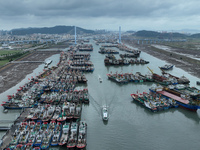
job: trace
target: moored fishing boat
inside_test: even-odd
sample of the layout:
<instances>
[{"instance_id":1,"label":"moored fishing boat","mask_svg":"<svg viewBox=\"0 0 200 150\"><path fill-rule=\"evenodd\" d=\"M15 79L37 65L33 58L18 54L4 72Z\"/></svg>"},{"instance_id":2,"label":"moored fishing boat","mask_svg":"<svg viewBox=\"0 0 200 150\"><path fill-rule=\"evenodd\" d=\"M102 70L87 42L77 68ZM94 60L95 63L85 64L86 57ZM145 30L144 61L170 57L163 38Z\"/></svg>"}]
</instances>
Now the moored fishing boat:
<instances>
[{"instance_id":1,"label":"moored fishing boat","mask_svg":"<svg viewBox=\"0 0 200 150\"><path fill-rule=\"evenodd\" d=\"M61 108L62 107L58 106L55 108L55 112L52 118L50 119L53 120L57 120L59 117L61 113Z\"/></svg>"},{"instance_id":2,"label":"moored fishing boat","mask_svg":"<svg viewBox=\"0 0 200 150\"><path fill-rule=\"evenodd\" d=\"M28 143L24 145L24 149L22 150L32 150L33 148L33 144L32 143Z\"/></svg>"},{"instance_id":3,"label":"moored fishing boat","mask_svg":"<svg viewBox=\"0 0 200 150\"><path fill-rule=\"evenodd\" d=\"M67 144L67 148L75 148L77 143L77 136L78 124L76 122L72 122L71 127L69 138L69 140Z\"/></svg>"},{"instance_id":4,"label":"moored fishing boat","mask_svg":"<svg viewBox=\"0 0 200 150\"><path fill-rule=\"evenodd\" d=\"M76 103L74 116L73 118L75 119L79 119L81 115L81 104L79 102L77 105Z\"/></svg>"},{"instance_id":5,"label":"moored fishing boat","mask_svg":"<svg viewBox=\"0 0 200 150\"><path fill-rule=\"evenodd\" d=\"M70 123L65 123L62 128L62 132L60 140L58 144L60 145L64 145L67 144L69 135L70 127Z\"/></svg>"},{"instance_id":6,"label":"moored fishing boat","mask_svg":"<svg viewBox=\"0 0 200 150\"><path fill-rule=\"evenodd\" d=\"M86 140L87 130L87 123L84 121L80 121L79 129L78 138L77 146L76 147L80 149L81 149L85 148L87 144Z\"/></svg>"},{"instance_id":7,"label":"moored fishing boat","mask_svg":"<svg viewBox=\"0 0 200 150\"><path fill-rule=\"evenodd\" d=\"M46 111L44 113L42 121L45 122L46 122L50 121L54 113L55 109L55 107L50 105L48 105Z\"/></svg>"},{"instance_id":8,"label":"moored fishing boat","mask_svg":"<svg viewBox=\"0 0 200 150\"><path fill-rule=\"evenodd\" d=\"M62 123L58 122L56 126L54 131L53 132L51 143L51 146L57 146L60 140L62 131Z\"/></svg>"},{"instance_id":9,"label":"moored fishing boat","mask_svg":"<svg viewBox=\"0 0 200 150\"><path fill-rule=\"evenodd\" d=\"M13 149L16 150L23 150L24 149L24 145L20 144L16 145L17 146Z\"/></svg>"},{"instance_id":10,"label":"moored fishing boat","mask_svg":"<svg viewBox=\"0 0 200 150\"><path fill-rule=\"evenodd\" d=\"M35 142L34 145L36 147L40 147L42 143L43 133L43 131L39 131L36 136Z\"/></svg>"},{"instance_id":11,"label":"moored fishing boat","mask_svg":"<svg viewBox=\"0 0 200 150\"><path fill-rule=\"evenodd\" d=\"M40 150L40 147L35 147L31 150Z\"/></svg>"},{"instance_id":12,"label":"moored fishing boat","mask_svg":"<svg viewBox=\"0 0 200 150\"><path fill-rule=\"evenodd\" d=\"M43 138L40 148L43 149L48 149L50 145L51 141L52 133L48 131L45 131L43 134Z\"/></svg>"},{"instance_id":13,"label":"moored fishing boat","mask_svg":"<svg viewBox=\"0 0 200 150\"><path fill-rule=\"evenodd\" d=\"M16 129L12 136L12 139L9 145L10 150L11 149L14 149L15 147L18 143L20 136L20 131L17 129Z\"/></svg>"}]
</instances>

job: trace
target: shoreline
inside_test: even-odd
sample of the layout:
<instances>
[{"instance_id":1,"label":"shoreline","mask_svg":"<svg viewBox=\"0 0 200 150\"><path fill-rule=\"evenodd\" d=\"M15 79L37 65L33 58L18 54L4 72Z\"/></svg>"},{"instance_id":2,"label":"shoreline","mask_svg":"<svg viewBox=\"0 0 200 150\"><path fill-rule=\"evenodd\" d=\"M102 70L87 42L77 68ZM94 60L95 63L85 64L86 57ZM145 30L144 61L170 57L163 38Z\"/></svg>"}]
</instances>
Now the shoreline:
<instances>
[{"instance_id":1,"label":"shoreline","mask_svg":"<svg viewBox=\"0 0 200 150\"><path fill-rule=\"evenodd\" d=\"M0 94L1 94L19 83L20 82L27 76L25 75L32 73L34 69L36 69L39 65L43 64L41 62L39 63L9 63L1 68L0 69ZM36 51L20 59L20 61L45 61L45 60L53 55L58 54L61 52L59 51Z\"/></svg>"},{"instance_id":2,"label":"shoreline","mask_svg":"<svg viewBox=\"0 0 200 150\"><path fill-rule=\"evenodd\" d=\"M177 67L182 69L190 74L196 76L194 77L200 78L200 60L194 59L191 56L195 57L196 56L192 55L189 57L186 55L188 54L184 55L184 50L177 49L171 48L175 51L168 51L153 47L154 46L148 45L139 45L134 43L126 42L125 40L125 44L135 47L136 47L141 51L151 55L159 59L164 60L169 63L174 65Z\"/></svg>"}]
</instances>

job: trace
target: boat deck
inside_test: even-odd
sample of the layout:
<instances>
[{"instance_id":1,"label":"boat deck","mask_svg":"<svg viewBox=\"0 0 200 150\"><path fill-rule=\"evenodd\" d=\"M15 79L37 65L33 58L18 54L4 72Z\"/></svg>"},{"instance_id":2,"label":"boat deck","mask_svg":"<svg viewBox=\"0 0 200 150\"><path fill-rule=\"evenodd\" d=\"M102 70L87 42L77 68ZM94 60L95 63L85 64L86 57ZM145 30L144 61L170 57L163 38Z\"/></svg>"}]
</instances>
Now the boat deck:
<instances>
[{"instance_id":1,"label":"boat deck","mask_svg":"<svg viewBox=\"0 0 200 150\"><path fill-rule=\"evenodd\" d=\"M186 104L190 103L189 102L188 100L182 98L168 92L164 91L157 91L157 93L161 94L168 97L180 102Z\"/></svg>"}]
</instances>

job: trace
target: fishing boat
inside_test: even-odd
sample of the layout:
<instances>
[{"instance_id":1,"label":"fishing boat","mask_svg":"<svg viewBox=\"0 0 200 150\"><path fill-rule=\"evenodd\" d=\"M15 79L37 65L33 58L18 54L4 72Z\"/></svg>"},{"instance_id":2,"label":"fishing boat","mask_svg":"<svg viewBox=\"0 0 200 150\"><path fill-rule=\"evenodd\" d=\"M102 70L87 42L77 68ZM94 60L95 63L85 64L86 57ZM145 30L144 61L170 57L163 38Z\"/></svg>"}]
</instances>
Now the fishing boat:
<instances>
[{"instance_id":1,"label":"fishing boat","mask_svg":"<svg viewBox=\"0 0 200 150\"><path fill-rule=\"evenodd\" d=\"M4 107L4 109L20 109L31 108L37 106L36 102L33 106L34 101L31 101L31 103L27 102L19 101L12 102L8 101L9 102L6 102L0 105Z\"/></svg>"},{"instance_id":2,"label":"fishing boat","mask_svg":"<svg viewBox=\"0 0 200 150\"><path fill-rule=\"evenodd\" d=\"M50 121L54 113L55 109L55 107L53 106L49 106L51 105L47 106L47 108L45 112L44 113L42 121L45 122L46 122Z\"/></svg>"},{"instance_id":3,"label":"fishing boat","mask_svg":"<svg viewBox=\"0 0 200 150\"><path fill-rule=\"evenodd\" d=\"M48 131L46 131L43 133L43 137L42 142L40 148L43 149L48 149L50 145L51 141L52 133L47 130Z\"/></svg>"},{"instance_id":4,"label":"fishing boat","mask_svg":"<svg viewBox=\"0 0 200 150\"><path fill-rule=\"evenodd\" d=\"M168 64L163 65L165 66L158 67L163 70L168 70L173 69L173 66L175 65Z\"/></svg>"},{"instance_id":5,"label":"fishing boat","mask_svg":"<svg viewBox=\"0 0 200 150\"><path fill-rule=\"evenodd\" d=\"M23 150L32 150L33 148L33 144L32 143L29 143L25 144L25 145Z\"/></svg>"},{"instance_id":6,"label":"fishing boat","mask_svg":"<svg viewBox=\"0 0 200 150\"><path fill-rule=\"evenodd\" d=\"M102 109L102 119L105 121L109 120L108 119L108 107L107 106L103 106Z\"/></svg>"},{"instance_id":7,"label":"fishing boat","mask_svg":"<svg viewBox=\"0 0 200 150\"><path fill-rule=\"evenodd\" d=\"M40 147L42 143L43 133L43 131L39 131L36 136L35 142L34 145L36 147Z\"/></svg>"},{"instance_id":8,"label":"fishing boat","mask_svg":"<svg viewBox=\"0 0 200 150\"><path fill-rule=\"evenodd\" d=\"M70 123L65 123L62 128L62 132L60 140L59 145L65 145L68 141L69 134L70 128Z\"/></svg>"},{"instance_id":9,"label":"fishing boat","mask_svg":"<svg viewBox=\"0 0 200 150\"><path fill-rule=\"evenodd\" d=\"M30 130L29 138L28 136L27 142L29 145L30 147L30 145L33 146L35 142L37 133L36 131L32 130L31 132ZM27 147L27 146L26 145L26 147Z\"/></svg>"},{"instance_id":10,"label":"fishing boat","mask_svg":"<svg viewBox=\"0 0 200 150\"><path fill-rule=\"evenodd\" d=\"M31 150L40 150L40 147L35 147Z\"/></svg>"},{"instance_id":11,"label":"fishing boat","mask_svg":"<svg viewBox=\"0 0 200 150\"><path fill-rule=\"evenodd\" d=\"M51 146L57 146L60 140L62 131L62 123L58 122L56 126L54 131L53 132L51 144Z\"/></svg>"},{"instance_id":12,"label":"fishing boat","mask_svg":"<svg viewBox=\"0 0 200 150\"><path fill-rule=\"evenodd\" d=\"M67 148L75 148L77 144L77 136L78 124L75 122L74 121L71 125L70 136L69 135L69 140L67 144Z\"/></svg>"},{"instance_id":13,"label":"fishing boat","mask_svg":"<svg viewBox=\"0 0 200 150\"><path fill-rule=\"evenodd\" d=\"M61 113L61 108L62 107L58 106L55 108L55 112L52 118L50 119L53 120L57 120L59 117Z\"/></svg>"},{"instance_id":14,"label":"fishing boat","mask_svg":"<svg viewBox=\"0 0 200 150\"><path fill-rule=\"evenodd\" d=\"M80 121L79 130L78 139L77 146L76 147L80 149L82 149L86 147L87 143L86 142L87 128L87 123L84 121Z\"/></svg>"},{"instance_id":15,"label":"fishing boat","mask_svg":"<svg viewBox=\"0 0 200 150\"><path fill-rule=\"evenodd\" d=\"M36 109L34 109L34 113L33 116L31 115L32 116L31 120L36 121L38 120L41 115L42 112L43 114L43 110L44 108L40 103Z\"/></svg>"},{"instance_id":16,"label":"fishing boat","mask_svg":"<svg viewBox=\"0 0 200 150\"><path fill-rule=\"evenodd\" d=\"M67 118L65 119L73 119L74 118L75 110L75 103L70 103L69 110L67 112Z\"/></svg>"},{"instance_id":17,"label":"fishing boat","mask_svg":"<svg viewBox=\"0 0 200 150\"><path fill-rule=\"evenodd\" d=\"M13 149L16 150L24 150L24 145L20 144L16 145L17 146Z\"/></svg>"},{"instance_id":18,"label":"fishing boat","mask_svg":"<svg viewBox=\"0 0 200 150\"><path fill-rule=\"evenodd\" d=\"M20 136L20 132L17 128L13 134L12 139L12 140L9 145L10 150L11 149L14 149L15 147L18 143Z\"/></svg>"},{"instance_id":19,"label":"fishing boat","mask_svg":"<svg viewBox=\"0 0 200 150\"><path fill-rule=\"evenodd\" d=\"M81 104L79 103L77 104L76 104L75 108L74 119L79 119L81 115Z\"/></svg>"},{"instance_id":20,"label":"fishing boat","mask_svg":"<svg viewBox=\"0 0 200 150\"><path fill-rule=\"evenodd\" d=\"M58 119L57 120L58 122L62 122L66 121L67 115L68 110L69 112L69 102L65 102L62 107L62 110L60 114Z\"/></svg>"}]
</instances>

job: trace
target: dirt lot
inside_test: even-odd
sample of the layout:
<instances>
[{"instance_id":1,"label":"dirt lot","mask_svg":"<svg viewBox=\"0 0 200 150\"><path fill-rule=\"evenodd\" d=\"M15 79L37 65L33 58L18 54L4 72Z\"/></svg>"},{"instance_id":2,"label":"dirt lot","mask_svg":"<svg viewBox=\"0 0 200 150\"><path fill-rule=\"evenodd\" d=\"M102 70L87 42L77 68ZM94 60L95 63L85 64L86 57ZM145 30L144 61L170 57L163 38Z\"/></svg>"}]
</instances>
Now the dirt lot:
<instances>
[{"instance_id":1,"label":"dirt lot","mask_svg":"<svg viewBox=\"0 0 200 150\"><path fill-rule=\"evenodd\" d=\"M166 61L171 64L174 64L175 66L180 68L199 78L200 78L200 58L198 61L198 59L200 56L200 51L198 50L192 50L188 51L187 49L174 48L170 48L170 51L163 50L158 48L156 48L150 45L138 45L137 43L133 42L129 42L123 41L126 43L135 47L136 47L140 48L138 49L145 52L153 56Z\"/></svg>"},{"instance_id":2,"label":"dirt lot","mask_svg":"<svg viewBox=\"0 0 200 150\"><path fill-rule=\"evenodd\" d=\"M11 63L1 68L0 69L0 93L1 93L12 87L18 83L26 77L26 75L32 73L32 71L38 67L38 66L43 63ZM55 54L61 53L58 51L36 51L28 55L23 58L20 59L20 61L43 61L49 57Z\"/></svg>"}]
</instances>

